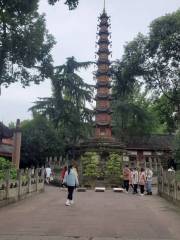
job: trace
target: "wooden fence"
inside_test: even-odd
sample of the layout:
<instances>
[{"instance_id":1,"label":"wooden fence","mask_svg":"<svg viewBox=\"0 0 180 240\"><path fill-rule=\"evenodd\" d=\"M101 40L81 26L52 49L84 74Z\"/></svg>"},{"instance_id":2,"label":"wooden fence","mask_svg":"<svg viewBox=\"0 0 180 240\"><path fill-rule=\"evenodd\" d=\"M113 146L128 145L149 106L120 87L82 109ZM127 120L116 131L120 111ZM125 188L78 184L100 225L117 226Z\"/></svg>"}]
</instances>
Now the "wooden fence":
<instances>
[{"instance_id":1,"label":"wooden fence","mask_svg":"<svg viewBox=\"0 0 180 240\"><path fill-rule=\"evenodd\" d=\"M177 176L177 174L175 171L169 172L162 169L161 169L158 176L158 191L159 195L167 199L168 200L172 201L180 206L180 181Z\"/></svg>"},{"instance_id":2,"label":"wooden fence","mask_svg":"<svg viewBox=\"0 0 180 240\"><path fill-rule=\"evenodd\" d=\"M17 174L17 178L15 179L11 179L10 176L10 170L7 170L6 173L5 180L0 180L0 207L8 204L25 198L35 193L44 191L44 169L36 169L32 174L32 172L31 168L27 170L19 170Z\"/></svg>"}]
</instances>

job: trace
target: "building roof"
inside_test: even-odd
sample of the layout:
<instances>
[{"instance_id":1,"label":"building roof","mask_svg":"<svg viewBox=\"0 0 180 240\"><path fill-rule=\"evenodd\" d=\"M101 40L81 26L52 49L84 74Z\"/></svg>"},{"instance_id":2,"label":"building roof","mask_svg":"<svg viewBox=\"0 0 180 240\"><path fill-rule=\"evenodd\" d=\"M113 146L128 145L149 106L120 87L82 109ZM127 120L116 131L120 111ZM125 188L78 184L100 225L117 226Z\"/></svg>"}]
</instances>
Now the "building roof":
<instances>
[{"instance_id":1,"label":"building roof","mask_svg":"<svg viewBox=\"0 0 180 240\"><path fill-rule=\"evenodd\" d=\"M2 138L6 139L4 138L9 138L13 137L13 130L8 128L9 127L7 127L2 123L0 121L0 141Z\"/></svg>"},{"instance_id":2,"label":"building roof","mask_svg":"<svg viewBox=\"0 0 180 240\"><path fill-rule=\"evenodd\" d=\"M174 135L165 135L155 134L153 135L135 136L128 137L125 141L126 149L147 150L162 150L166 151L172 150L173 145Z\"/></svg>"},{"instance_id":3,"label":"building roof","mask_svg":"<svg viewBox=\"0 0 180 240\"><path fill-rule=\"evenodd\" d=\"M5 144L0 144L0 156L12 156L13 150L13 146L12 146Z\"/></svg>"}]
</instances>

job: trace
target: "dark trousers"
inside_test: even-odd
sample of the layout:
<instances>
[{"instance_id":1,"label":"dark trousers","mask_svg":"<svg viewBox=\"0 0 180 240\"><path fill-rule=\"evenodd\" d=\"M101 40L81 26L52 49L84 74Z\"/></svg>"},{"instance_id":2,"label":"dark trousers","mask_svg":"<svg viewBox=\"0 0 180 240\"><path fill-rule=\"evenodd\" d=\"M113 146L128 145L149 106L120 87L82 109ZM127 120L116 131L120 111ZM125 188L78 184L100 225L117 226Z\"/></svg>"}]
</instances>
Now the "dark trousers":
<instances>
[{"instance_id":1,"label":"dark trousers","mask_svg":"<svg viewBox=\"0 0 180 240\"><path fill-rule=\"evenodd\" d=\"M138 184L134 184L133 187L133 193L138 193L137 190Z\"/></svg>"},{"instance_id":2,"label":"dark trousers","mask_svg":"<svg viewBox=\"0 0 180 240\"><path fill-rule=\"evenodd\" d=\"M74 199L73 198L73 194L75 187L73 186L68 186L68 197L66 197L70 200Z\"/></svg>"},{"instance_id":3,"label":"dark trousers","mask_svg":"<svg viewBox=\"0 0 180 240\"><path fill-rule=\"evenodd\" d=\"M129 180L124 180L124 187L126 190L127 192L129 189Z\"/></svg>"},{"instance_id":4,"label":"dark trousers","mask_svg":"<svg viewBox=\"0 0 180 240\"><path fill-rule=\"evenodd\" d=\"M140 185L140 193L143 194L144 194L144 185Z\"/></svg>"}]
</instances>

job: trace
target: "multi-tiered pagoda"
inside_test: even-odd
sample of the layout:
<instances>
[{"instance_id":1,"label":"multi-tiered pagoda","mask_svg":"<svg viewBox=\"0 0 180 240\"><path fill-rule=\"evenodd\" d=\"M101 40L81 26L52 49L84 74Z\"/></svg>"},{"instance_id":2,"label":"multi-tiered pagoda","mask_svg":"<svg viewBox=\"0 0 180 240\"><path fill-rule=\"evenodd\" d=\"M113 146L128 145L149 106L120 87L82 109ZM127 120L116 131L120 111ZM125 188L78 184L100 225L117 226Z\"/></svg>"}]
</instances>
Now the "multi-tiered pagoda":
<instances>
[{"instance_id":1,"label":"multi-tiered pagoda","mask_svg":"<svg viewBox=\"0 0 180 240\"><path fill-rule=\"evenodd\" d=\"M97 93L95 98L96 102L95 115L95 139L104 140L111 140L112 138L111 119L111 110L110 106L111 96L110 88L111 90L110 76L111 76L109 56L111 52L109 50L110 43L109 38L110 34L109 30L110 24L109 17L106 12L104 7L103 13L100 15L98 28L99 30L97 34L98 34L98 49L97 53L98 57L97 65L98 69L96 73L97 84L96 82Z\"/></svg>"},{"instance_id":2,"label":"multi-tiered pagoda","mask_svg":"<svg viewBox=\"0 0 180 240\"><path fill-rule=\"evenodd\" d=\"M95 113L95 133L93 137L79 143L74 146L68 146L68 148L73 154L73 159L80 161L80 156L86 152L95 152L99 154L102 163L104 163L105 159L111 152L115 152L121 155L124 149L124 145L113 137L112 136L112 132L111 121L112 123L111 113L112 113L110 105L111 99L111 69L110 67L111 63L109 57L111 53L109 49L111 45L109 28L110 26L110 18L107 14L105 8L105 2L104 4L104 8L102 13L100 14L98 28L98 43L97 41L98 46L97 55L98 55L96 77L96 85L97 93L95 98L96 102Z\"/></svg>"}]
</instances>

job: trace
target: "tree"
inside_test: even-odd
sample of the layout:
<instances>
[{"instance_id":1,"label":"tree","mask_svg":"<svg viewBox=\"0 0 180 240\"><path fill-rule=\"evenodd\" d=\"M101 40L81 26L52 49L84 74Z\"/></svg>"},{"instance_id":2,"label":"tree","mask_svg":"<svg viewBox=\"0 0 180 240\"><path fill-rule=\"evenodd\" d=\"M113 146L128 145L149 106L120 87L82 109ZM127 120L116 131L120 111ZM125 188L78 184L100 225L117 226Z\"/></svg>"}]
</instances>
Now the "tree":
<instances>
[{"instance_id":1,"label":"tree","mask_svg":"<svg viewBox=\"0 0 180 240\"><path fill-rule=\"evenodd\" d=\"M59 136L57 131L55 130L50 121L49 121L42 116L36 115L33 120L27 120L21 123L22 136L21 157L20 167L31 167L32 165L38 167L36 166L41 166L45 165L46 157L55 156L59 156L63 154L64 146L63 148L64 141Z\"/></svg>"},{"instance_id":2,"label":"tree","mask_svg":"<svg viewBox=\"0 0 180 240\"><path fill-rule=\"evenodd\" d=\"M176 124L175 121L173 114L174 110L174 103L168 98L164 95L161 96L153 102L152 107L152 111L157 115L155 116L159 119L160 125L161 123L163 127L164 125L164 131L170 133L174 133L176 128Z\"/></svg>"},{"instance_id":3,"label":"tree","mask_svg":"<svg viewBox=\"0 0 180 240\"><path fill-rule=\"evenodd\" d=\"M38 1L36 0L29 1L19 0L1 0L0 3L0 85L4 85L7 86L12 83L19 81L23 86L27 86L31 82L38 83L51 74L52 68L52 58L50 52L55 42L52 36L47 32L45 24L45 20L44 15L40 15L38 12Z\"/></svg>"},{"instance_id":4,"label":"tree","mask_svg":"<svg viewBox=\"0 0 180 240\"><path fill-rule=\"evenodd\" d=\"M179 55L180 49L180 9L178 11L159 18L153 21L150 26L150 30L148 42L148 47L147 58L145 64L148 71L146 71L145 78L146 82L154 89L158 89L162 93L168 98L172 100L176 104L180 104L180 86L179 82L180 70L180 53Z\"/></svg>"},{"instance_id":5,"label":"tree","mask_svg":"<svg viewBox=\"0 0 180 240\"><path fill-rule=\"evenodd\" d=\"M180 72L180 54L179 56L180 48L180 10L159 18L153 21L150 26L150 32L146 35L138 34L136 38L125 46L124 53L121 60L118 64L118 68L114 68L116 72L115 77L115 99L119 99L119 104L117 101L116 103L120 111L124 109L123 113L121 115L122 119L125 112L125 124L128 124L127 117L130 110L130 104L135 103L131 101L134 85L142 86L141 89L144 89L147 94L145 98L149 102L148 98L151 96L150 101L149 108L145 107L146 116L155 117L155 122L158 123L159 130L156 127L156 131L165 131L171 132L174 131L175 124L173 122L172 114L175 110L180 109L180 84L179 80ZM145 112L140 110L136 103L132 109L134 113L131 118L134 116L138 116L139 127L141 124L141 120L145 119L142 113ZM137 129L135 124L133 129ZM146 129L142 125L142 129ZM155 98L158 100L154 102ZM137 115L136 110L139 114ZM146 121L148 125L148 121Z\"/></svg>"},{"instance_id":6,"label":"tree","mask_svg":"<svg viewBox=\"0 0 180 240\"><path fill-rule=\"evenodd\" d=\"M179 56L180 48L180 10L179 10L171 14L168 14L153 21L150 26L150 33L146 36L140 34L132 41L128 43L125 49L125 56L131 67L132 58L135 66L132 72L133 76L144 81L149 88L159 97L159 94L163 94L173 102L175 106L179 106L180 102L180 86L179 82L180 70L180 54Z\"/></svg>"},{"instance_id":7,"label":"tree","mask_svg":"<svg viewBox=\"0 0 180 240\"><path fill-rule=\"evenodd\" d=\"M154 126L152 119L152 116L149 110L150 105L150 101L147 96L147 91L142 89L142 83L136 79L135 74L136 73L138 74L141 70L136 65L138 57L131 58L129 54L130 52L129 48L126 48L125 54L123 56L121 61L117 61L113 68L113 97L112 106L113 110L114 130L116 137L124 138L125 136L132 135L138 135L144 133L150 133Z\"/></svg>"},{"instance_id":8,"label":"tree","mask_svg":"<svg viewBox=\"0 0 180 240\"><path fill-rule=\"evenodd\" d=\"M79 4L79 0L66 0L65 2L66 6L67 4L70 10L71 10L75 9L78 5ZM61 0L48 0L49 4L53 5Z\"/></svg>"},{"instance_id":9,"label":"tree","mask_svg":"<svg viewBox=\"0 0 180 240\"><path fill-rule=\"evenodd\" d=\"M93 63L89 62L77 62L74 57L72 57L67 59L67 61L64 65L58 66L54 68L54 73L51 79L52 81L52 89L53 93L52 97L39 99L31 109L33 111L37 111L42 114L48 118L53 122L55 127L59 130L66 142L75 143L81 138L86 137L89 131L89 135L92 127L88 124L92 122L92 118L93 112L86 107L86 102L91 102L92 98L93 89L90 85L85 83L81 77L77 73L77 71L82 68L86 68Z\"/></svg>"}]
</instances>

